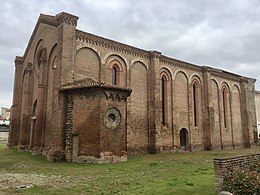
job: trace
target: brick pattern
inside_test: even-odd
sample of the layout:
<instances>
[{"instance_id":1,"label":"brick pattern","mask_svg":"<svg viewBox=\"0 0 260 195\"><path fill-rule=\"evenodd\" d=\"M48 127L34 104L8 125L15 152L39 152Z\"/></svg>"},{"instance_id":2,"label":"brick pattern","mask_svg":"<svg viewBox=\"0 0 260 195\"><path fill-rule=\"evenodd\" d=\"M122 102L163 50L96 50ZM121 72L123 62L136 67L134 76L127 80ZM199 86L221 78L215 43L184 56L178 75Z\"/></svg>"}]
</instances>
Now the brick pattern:
<instances>
[{"instance_id":1,"label":"brick pattern","mask_svg":"<svg viewBox=\"0 0 260 195\"><path fill-rule=\"evenodd\" d=\"M228 170L232 170L234 168L242 168L247 167L254 163L259 161L260 159L260 153L256 154L255 154L243 156L228 158L222 158L224 159L216 158L214 160L214 164L215 180L217 191L220 191L222 186L223 180L224 177Z\"/></svg>"},{"instance_id":2,"label":"brick pattern","mask_svg":"<svg viewBox=\"0 0 260 195\"><path fill-rule=\"evenodd\" d=\"M67 161L71 161L72 159L72 136L73 118L73 98L72 94L68 94L67 103L67 114L66 118L65 135L65 156Z\"/></svg>"}]
</instances>

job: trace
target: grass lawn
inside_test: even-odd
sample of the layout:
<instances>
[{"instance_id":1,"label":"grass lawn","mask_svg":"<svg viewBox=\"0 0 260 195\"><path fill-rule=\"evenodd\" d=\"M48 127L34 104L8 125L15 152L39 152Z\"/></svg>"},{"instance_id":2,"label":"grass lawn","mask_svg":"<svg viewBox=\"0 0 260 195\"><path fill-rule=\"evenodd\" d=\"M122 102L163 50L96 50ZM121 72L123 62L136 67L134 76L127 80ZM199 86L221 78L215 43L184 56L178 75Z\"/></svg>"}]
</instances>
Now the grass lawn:
<instances>
[{"instance_id":1,"label":"grass lawn","mask_svg":"<svg viewBox=\"0 0 260 195\"><path fill-rule=\"evenodd\" d=\"M128 162L124 163L96 165L97 164L81 164L61 162L49 162L40 156L33 156L28 152L18 152L15 150L6 148L5 144L0 144L0 194L96 194L175 194L179 195L186 194L215 194L214 177L213 162L213 158L217 157L234 156L254 153L259 152L260 146L249 149L228 150L224 151L196 152L178 152L167 154L150 154L129 156ZM16 186L33 184L33 187L28 189L17 189Z\"/></svg>"}]
</instances>

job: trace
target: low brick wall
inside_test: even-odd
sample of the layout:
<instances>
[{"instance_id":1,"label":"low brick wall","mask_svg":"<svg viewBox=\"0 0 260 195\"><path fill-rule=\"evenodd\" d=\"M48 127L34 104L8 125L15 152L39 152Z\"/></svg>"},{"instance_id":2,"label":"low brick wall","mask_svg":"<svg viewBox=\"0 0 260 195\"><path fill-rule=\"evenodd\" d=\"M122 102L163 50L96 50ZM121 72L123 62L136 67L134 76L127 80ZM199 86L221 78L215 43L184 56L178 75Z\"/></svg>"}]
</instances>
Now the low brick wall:
<instances>
[{"instance_id":1,"label":"low brick wall","mask_svg":"<svg viewBox=\"0 0 260 195\"><path fill-rule=\"evenodd\" d=\"M242 168L250 166L251 164L256 162L260 160L260 153L256 154L254 154L243 156L234 157L230 158L215 158L214 160L214 164L215 180L217 192L219 192L221 189L223 181L223 179L228 170L230 170L234 168Z\"/></svg>"}]
</instances>

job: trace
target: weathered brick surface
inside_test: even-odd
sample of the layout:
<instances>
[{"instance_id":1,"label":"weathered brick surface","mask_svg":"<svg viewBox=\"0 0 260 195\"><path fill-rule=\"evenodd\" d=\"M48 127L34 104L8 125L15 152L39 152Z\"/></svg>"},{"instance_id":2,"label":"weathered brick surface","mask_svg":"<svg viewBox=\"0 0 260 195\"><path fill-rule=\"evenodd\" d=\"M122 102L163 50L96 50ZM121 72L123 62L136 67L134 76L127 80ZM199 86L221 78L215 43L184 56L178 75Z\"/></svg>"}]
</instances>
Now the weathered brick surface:
<instances>
[{"instance_id":1,"label":"weathered brick surface","mask_svg":"<svg viewBox=\"0 0 260 195\"><path fill-rule=\"evenodd\" d=\"M80 161L104 162L122 160L126 160L124 152L164 152L181 149L190 150L202 150L249 147L255 143L256 123L254 97L254 79L234 75L224 71L208 67L197 66L165 56L156 51L147 51L81 31L76 29L78 17L64 12L54 16L41 15L33 32L24 55L16 60L16 69L9 144L10 147L22 146L19 149L32 150L37 154L41 153L51 160L59 160L65 157L69 161L76 159ZM78 89L71 92L72 98L60 88L83 82L103 82L107 84L112 84L112 68L117 66L117 86L132 89L132 94L125 103L104 98L103 92L96 96L97 91L84 93ZM110 107L115 107L120 111L124 125L125 131L110 131L105 128L103 120L104 112ZM163 123L162 90L162 77L166 78L164 115L166 120ZM222 90L225 86L227 91L225 110ZM31 77L24 76L28 69L28 64L31 64ZM194 94L193 84L196 80L196 100L194 100ZM186 129L185 137L181 137L181 129ZM181 146L181 140L185 142L186 146ZM223 124L226 116L226 126ZM195 113L197 120L195 125ZM73 146L78 143L77 147Z\"/></svg>"}]
</instances>

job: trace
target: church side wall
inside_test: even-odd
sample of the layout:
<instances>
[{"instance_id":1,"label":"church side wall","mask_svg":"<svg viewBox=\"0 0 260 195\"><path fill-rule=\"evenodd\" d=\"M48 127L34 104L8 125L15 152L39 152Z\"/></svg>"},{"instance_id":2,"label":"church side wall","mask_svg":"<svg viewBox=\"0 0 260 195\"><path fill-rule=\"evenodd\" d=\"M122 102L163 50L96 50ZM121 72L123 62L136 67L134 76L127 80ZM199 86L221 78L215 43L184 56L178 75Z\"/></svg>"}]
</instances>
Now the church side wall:
<instances>
[{"instance_id":1,"label":"church side wall","mask_svg":"<svg viewBox=\"0 0 260 195\"><path fill-rule=\"evenodd\" d=\"M217 149L242 147L244 142L245 136L242 129L241 117L242 117L240 81L225 77L221 77L211 74L209 87L209 91L204 91L203 84L202 67L191 68L184 63L184 65L176 63L169 63L159 60L155 66L160 69L158 74L162 74L165 69L170 79L167 89L167 112L166 116L167 123L164 125L162 121L162 114L161 83L159 86L155 85L155 93L160 95L155 100L156 114L155 123L156 130L154 143L157 151L164 150L181 149L181 130L186 128L187 132L186 149L193 150L201 150L209 143L208 148ZM153 71L151 62L145 57L134 56L129 53L123 53L119 51L112 52L111 49L107 48L88 42L78 40L76 43L76 50L80 51L84 48L88 48L92 50L97 54L101 61L100 70L100 78L95 78L111 84L109 68L110 64L114 60L118 62L122 65L122 73L125 78L121 79L120 85L132 88L133 90L128 102L128 117L127 115L128 125L127 137L129 151L144 151L148 148L150 132L148 127L149 117L149 111L146 106L149 101L149 81L147 78L148 70ZM202 106L204 103L205 92L209 99L210 126L207 131L204 126L203 110ZM224 87L227 92L224 100L222 93ZM197 80L197 89L193 89L194 80ZM161 79L160 75L155 75L157 82ZM209 139L206 145L205 139ZM196 114L196 121L197 125L194 120ZM193 110L196 105L196 111ZM193 94L196 93L196 98ZM204 137L209 135L211 137Z\"/></svg>"}]
</instances>

